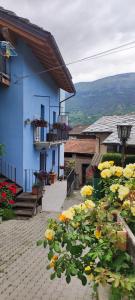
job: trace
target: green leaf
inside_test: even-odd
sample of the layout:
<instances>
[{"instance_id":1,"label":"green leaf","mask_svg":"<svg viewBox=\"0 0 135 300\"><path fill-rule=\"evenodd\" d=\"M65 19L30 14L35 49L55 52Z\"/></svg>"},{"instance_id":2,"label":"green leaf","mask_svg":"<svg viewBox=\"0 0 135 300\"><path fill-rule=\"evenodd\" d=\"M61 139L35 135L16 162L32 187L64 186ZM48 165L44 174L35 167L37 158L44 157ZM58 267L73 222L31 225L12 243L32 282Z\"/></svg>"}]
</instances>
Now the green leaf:
<instances>
[{"instance_id":1,"label":"green leaf","mask_svg":"<svg viewBox=\"0 0 135 300\"><path fill-rule=\"evenodd\" d=\"M47 240L44 240L43 245L45 249L47 246Z\"/></svg>"},{"instance_id":2,"label":"green leaf","mask_svg":"<svg viewBox=\"0 0 135 300\"><path fill-rule=\"evenodd\" d=\"M66 277L66 282L69 284L71 281L71 277L72 276L68 275Z\"/></svg>"},{"instance_id":3,"label":"green leaf","mask_svg":"<svg viewBox=\"0 0 135 300\"><path fill-rule=\"evenodd\" d=\"M39 246L43 244L43 240L38 240L37 242L37 246Z\"/></svg>"},{"instance_id":4,"label":"green leaf","mask_svg":"<svg viewBox=\"0 0 135 300\"><path fill-rule=\"evenodd\" d=\"M51 280L55 279L56 275L55 271L54 273L51 274L50 277Z\"/></svg>"},{"instance_id":5,"label":"green leaf","mask_svg":"<svg viewBox=\"0 0 135 300\"><path fill-rule=\"evenodd\" d=\"M75 245L77 246L72 246L70 251L72 255L75 255L77 257L81 255L82 253L82 245Z\"/></svg>"},{"instance_id":6,"label":"green leaf","mask_svg":"<svg viewBox=\"0 0 135 300\"><path fill-rule=\"evenodd\" d=\"M81 279L83 287L84 286L87 284L87 280L85 276L82 276Z\"/></svg>"},{"instance_id":7,"label":"green leaf","mask_svg":"<svg viewBox=\"0 0 135 300\"><path fill-rule=\"evenodd\" d=\"M51 260L54 254L54 253L51 249L50 252L48 254L48 259Z\"/></svg>"},{"instance_id":8,"label":"green leaf","mask_svg":"<svg viewBox=\"0 0 135 300\"><path fill-rule=\"evenodd\" d=\"M60 253L61 251L59 244L60 243L56 241L54 244L54 248L55 252L56 252Z\"/></svg>"}]
</instances>

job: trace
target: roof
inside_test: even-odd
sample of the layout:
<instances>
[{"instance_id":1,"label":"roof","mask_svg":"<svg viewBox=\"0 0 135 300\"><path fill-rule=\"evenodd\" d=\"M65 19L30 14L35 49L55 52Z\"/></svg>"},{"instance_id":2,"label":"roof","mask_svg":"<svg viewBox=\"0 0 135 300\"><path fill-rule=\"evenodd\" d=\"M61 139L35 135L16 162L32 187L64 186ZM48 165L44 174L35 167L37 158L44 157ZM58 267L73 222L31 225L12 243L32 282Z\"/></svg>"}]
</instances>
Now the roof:
<instances>
[{"instance_id":1,"label":"roof","mask_svg":"<svg viewBox=\"0 0 135 300\"><path fill-rule=\"evenodd\" d=\"M69 140L65 143L64 148L64 152L69 153L74 153L87 154L91 154L95 153L95 148L96 142L95 144L95 139L77 139L73 140Z\"/></svg>"},{"instance_id":2,"label":"roof","mask_svg":"<svg viewBox=\"0 0 135 300\"><path fill-rule=\"evenodd\" d=\"M83 134L83 132L81 132L87 128L87 126L85 125L77 125L73 127L72 130L70 130L69 134L70 136L73 135Z\"/></svg>"},{"instance_id":3,"label":"roof","mask_svg":"<svg viewBox=\"0 0 135 300\"><path fill-rule=\"evenodd\" d=\"M132 125L131 134L129 139L127 142L128 145L135 145L135 113L131 113L133 114L119 115L109 116L105 116L101 118L97 121L88 127L82 132L91 134L104 133L110 133L108 137L105 139L103 143L106 144L120 144L120 140L118 138L117 129L117 125L120 124L127 124Z\"/></svg>"},{"instance_id":4,"label":"roof","mask_svg":"<svg viewBox=\"0 0 135 300\"><path fill-rule=\"evenodd\" d=\"M0 28L8 28L11 37L20 37L31 47L34 54L40 61L46 70L53 69L53 70L48 71L51 75L59 87L67 92L71 93L75 92L75 89L72 80L70 72L66 66L59 49L54 38L50 32L46 31L42 28L38 27L37 25L33 24L28 20L24 18L18 16L13 12L6 10L2 7L0 7Z\"/></svg>"}]
</instances>

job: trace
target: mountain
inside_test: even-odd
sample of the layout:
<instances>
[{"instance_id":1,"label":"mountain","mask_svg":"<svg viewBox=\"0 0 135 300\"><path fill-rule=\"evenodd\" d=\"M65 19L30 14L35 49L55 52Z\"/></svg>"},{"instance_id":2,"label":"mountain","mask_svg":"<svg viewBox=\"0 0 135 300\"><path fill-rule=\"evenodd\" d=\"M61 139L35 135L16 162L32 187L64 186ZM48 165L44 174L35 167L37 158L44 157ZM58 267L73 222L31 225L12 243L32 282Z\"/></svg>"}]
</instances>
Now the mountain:
<instances>
[{"instance_id":1,"label":"mountain","mask_svg":"<svg viewBox=\"0 0 135 300\"><path fill-rule=\"evenodd\" d=\"M100 117L104 115L123 114L133 112L135 112L135 73L126 73L128 74L123 74L112 76L97 80L93 82L80 82L75 84L76 92L76 96L70 99L66 103L66 111L69 112L69 118L72 126L78 124L78 123L86 125L92 123Z\"/></svg>"}]
</instances>

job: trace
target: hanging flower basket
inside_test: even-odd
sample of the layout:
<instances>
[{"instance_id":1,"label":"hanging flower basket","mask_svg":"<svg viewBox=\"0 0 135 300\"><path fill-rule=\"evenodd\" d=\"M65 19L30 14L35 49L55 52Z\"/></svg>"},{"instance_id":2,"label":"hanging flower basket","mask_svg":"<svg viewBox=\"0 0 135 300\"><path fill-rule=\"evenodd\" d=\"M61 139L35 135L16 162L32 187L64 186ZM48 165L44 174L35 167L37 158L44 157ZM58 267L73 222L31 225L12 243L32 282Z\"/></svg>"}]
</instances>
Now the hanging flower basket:
<instances>
[{"instance_id":1,"label":"hanging flower basket","mask_svg":"<svg viewBox=\"0 0 135 300\"><path fill-rule=\"evenodd\" d=\"M40 119L34 119L31 123L32 126L39 127L47 127L48 126L48 122L44 120Z\"/></svg>"}]
</instances>

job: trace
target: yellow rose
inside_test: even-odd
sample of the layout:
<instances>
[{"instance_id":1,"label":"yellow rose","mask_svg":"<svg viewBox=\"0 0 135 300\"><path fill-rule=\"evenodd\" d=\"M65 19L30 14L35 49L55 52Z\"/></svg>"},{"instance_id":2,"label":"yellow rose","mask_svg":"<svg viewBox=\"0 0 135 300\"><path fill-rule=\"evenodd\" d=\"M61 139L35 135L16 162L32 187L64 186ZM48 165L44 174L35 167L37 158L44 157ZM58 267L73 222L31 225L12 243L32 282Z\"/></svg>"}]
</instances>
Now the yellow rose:
<instances>
[{"instance_id":1,"label":"yellow rose","mask_svg":"<svg viewBox=\"0 0 135 300\"><path fill-rule=\"evenodd\" d=\"M73 220L73 218L75 214L75 210L73 208L69 208L68 210L62 212L60 216L59 215L59 220L63 222L70 221L68 220Z\"/></svg>"},{"instance_id":2,"label":"yellow rose","mask_svg":"<svg viewBox=\"0 0 135 300\"><path fill-rule=\"evenodd\" d=\"M115 175L116 166L112 166L111 165L110 170L113 176L114 175Z\"/></svg>"},{"instance_id":3,"label":"yellow rose","mask_svg":"<svg viewBox=\"0 0 135 300\"><path fill-rule=\"evenodd\" d=\"M113 166L114 165L114 161L109 161L110 166Z\"/></svg>"},{"instance_id":4,"label":"yellow rose","mask_svg":"<svg viewBox=\"0 0 135 300\"><path fill-rule=\"evenodd\" d=\"M85 270L86 272L91 270L91 268L92 267L88 266L84 268L86 269Z\"/></svg>"},{"instance_id":5,"label":"yellow rose","mask_svg":"<svg viewBox=\"0 0 135 300\"><path fill-rule=\"evenodd\" d=\"M85 204L86 203L82 203L78 205L77 206L78 209L83 211L87 210L87 208Z\"/></svg>"},{"instance_id":6,"label":"yellow rose","mask_svg":"<svg viewBox=\"0 0 135 300\"><path fill-rule=\"evenodd\" d=\"M91 281L94 281L94 276L91 272L91 274L86 277Z\"/></svg>"},{"instance_id":7,"label":"yellow rose","mask_svg":"<svg viewBox=\"0 0 135 300\"><path fill-rule=\"evenodd\" d=\"M49 266L51 267L49 268L54 268L55 264L55 261L58 260L58 256L56 255L54 255L51 260Z\"/></svg>"},{"instance_id":8,"label":"yellow rose","mask_svg":"<svg viewBox=\"0 0 135 300\"><path fill-rule=\"evenodd\" d=\"M134 217L135 215L135 206L132 206L131 208L131 212Z\"/></svg>"},{"instance_id":9,"label":"yellow rose","mask_svg":"<svg viewBox=\"0 0 135 300\"><path fill-rule=\"evenodd\" d=\"M45 238L46 239L50 241L53 240L55 235L55 231L51 229L47 229L45 232L45 236L44 234Z\"/></svg>"},{"instance_id":10,"label":"yellow rose","mask_svg":"<svg viewBox=\"0 0 135 300\"><path fill-rule=\"evenodd\" d=\"M110 170L108 169L104 169L101 173L101 177L105 179L106 178L110 178L112 174Z\"/></svg>"},{"instance_id":11,"label":"yellow rose","mask_svg":"<svg viewBox=\"0 0 135 300\"><path fill-rule=\"evenodd\" d=\"M117 191L120 185L118 184L113 184L110 186L110 190L114 193Z\"/></svg>"},{"instance_id":12,"label":"yellow rose","mask_svg":"<svg viewBox=\"0 0 135 300\"><path fill-rule=\"evenodd\" d=\"M122 200L128 195L130 191L128 187L121 185L120 186L118 190L118 195L120 200Z\"/></svg>"},{"instance_id":13,"label":"yellow rose","mask_svg":"<svg viewBox=\"0 0 135 300\"><path fill-rule=\"evenodd\" d=\"M123 168L121 167L117 167L116 165L115 170L115 174L114 175L118 177L121 177L123 174Z\"/></svg>"},{"instance_id":14,"label":"yellow rose","mask_svg":"<svg viewBox=\"0 0 135 300\"><path fill-rule=\"evenodd\" d=\"M93 187L89 185L87 185L83 187L82 188L80 192L83 198L84 197L91 196L93 192Z\"/></svg>"},{"instance_id":15,"label":"yellow rose","mask_svg":"<svg viewBox=\"0 0 135 300\"><path fill-rule=\"evenodd\" d=\"M125 200L123 203L122 208L126 209L130 208L131 205L130 200Z\"/></svg>"},{"instance_id":16,"label":"yellow rose","mask_svg":"<svg viewBox=\"0 0 135 300\"><path fill-rule=\"evenodd\" d=\"M97 229L96 229L94 233L96 238L99 239L100 239L101 235L101 230Z\"/></svg>"},{"instance_id":17,"label":"yellow rose","mask_svg":"<svg viewBox=\"0 0 135 300\"><path fill-rule=\"evenodd\" d=\"M103 169L110 169L110 167L112 167L114 163L114 161L104 161L106 162L99 163L98 168L101 172Z\"/></svg>"},{"instance_id":18,"label":"yellow rose","mask_svg":"<svg viewBox=\"0 0 135 300\"><path fill-rule=\"evenodd\" d=\"M129 178L133 177L133 175L134 173L132 168L126 167L123 171L123 173L124 177L128 179Z\"/></svg>"},{"instance_id":19,"label":"yellow rose","mask_svg":"<svg viewBox=\"0 0 135 300\"><path fill-rule=\"evenodd\" d=\"M102 169L102 163L99 163L98 168L101 172Z\"/></svg>"},{"instance_id":20,"label":"yellow rose","mask_svg":"<svg viewBox=\"0 0 135 300\"><path fill-rule=\"evenodd\" d=\"M84 202L86 207L89 209L93 209L95 207L95 203L91 200L87 200Z\"/></svg>"}]
</instances>

